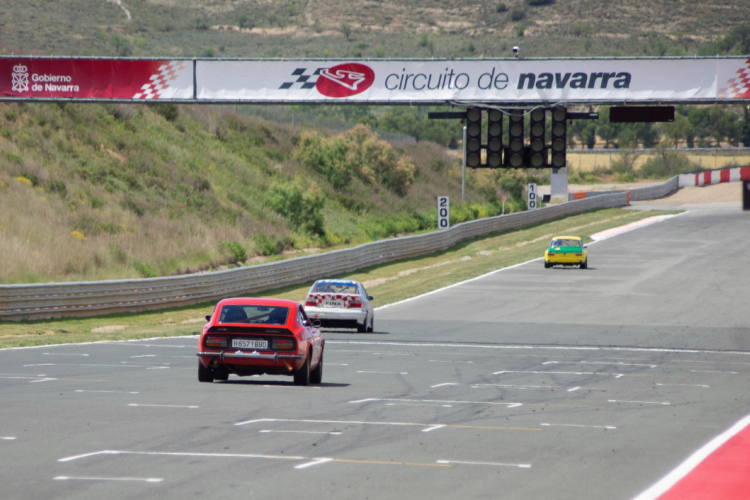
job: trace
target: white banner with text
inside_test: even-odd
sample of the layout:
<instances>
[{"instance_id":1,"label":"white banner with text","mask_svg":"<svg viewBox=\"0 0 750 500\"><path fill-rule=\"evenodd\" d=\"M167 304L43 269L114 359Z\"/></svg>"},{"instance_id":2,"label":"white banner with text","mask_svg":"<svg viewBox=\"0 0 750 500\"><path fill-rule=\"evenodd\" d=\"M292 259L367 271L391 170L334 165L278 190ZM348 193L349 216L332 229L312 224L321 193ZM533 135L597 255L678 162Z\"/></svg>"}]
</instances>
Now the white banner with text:
<instances>
[{"instance_id":1,"label":"white banner with text","mask_svg":"<svg viewBox=\"0 0 750 500\"><path fill-rule=\"evenodd\" d=\"M406 103L458 101L498 102L673 101L750 99L750 59L739 58L663 59L476 60L343 61L298 60L294 61L214 61L198 60L196 68L196 96L198 100L222 100L264 102L377 102Z\"/></svg>"}]
</instances>

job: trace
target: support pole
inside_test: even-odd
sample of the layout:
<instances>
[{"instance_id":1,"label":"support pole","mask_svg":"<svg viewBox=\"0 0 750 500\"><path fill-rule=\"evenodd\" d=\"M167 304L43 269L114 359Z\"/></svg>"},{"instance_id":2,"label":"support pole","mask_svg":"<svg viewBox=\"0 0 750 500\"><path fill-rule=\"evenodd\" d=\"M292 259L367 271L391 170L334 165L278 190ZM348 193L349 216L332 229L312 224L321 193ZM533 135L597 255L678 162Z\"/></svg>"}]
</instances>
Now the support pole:
<instances>
[{"instance_id":1,"label":"support pole","mask_svg":"<svg viewBox=\"0 0 750 500\"><path fill-rule=\"evenodd\" d=\"M467 132L467 128L463 126L462 145L463 154L462 157L462 196L461 198L463 202L465 199L465 190L466 170L465 172L466 166L466 148Z\"/></svg>"}]
</instances>

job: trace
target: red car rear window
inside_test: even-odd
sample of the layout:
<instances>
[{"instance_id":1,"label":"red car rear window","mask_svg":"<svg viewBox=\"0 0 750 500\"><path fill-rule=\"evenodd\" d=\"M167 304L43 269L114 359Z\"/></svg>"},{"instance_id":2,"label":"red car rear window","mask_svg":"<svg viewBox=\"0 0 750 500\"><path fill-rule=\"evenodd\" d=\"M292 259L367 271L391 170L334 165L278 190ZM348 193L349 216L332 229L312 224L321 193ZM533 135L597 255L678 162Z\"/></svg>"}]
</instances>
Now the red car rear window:
<instances>
[{"instance_id":1,"label":"red car rear window","mask_svg":"<svg viewBox=\"0 0 750 500\"><path fill-rule=\"evenodd\" d=\"M247 324L282 325L286 324L289 311L288 307L253 305L227 305L222 306L219 318L219 323L230 324L234 324L238 323Z\"/></svg>"}]
</instances>

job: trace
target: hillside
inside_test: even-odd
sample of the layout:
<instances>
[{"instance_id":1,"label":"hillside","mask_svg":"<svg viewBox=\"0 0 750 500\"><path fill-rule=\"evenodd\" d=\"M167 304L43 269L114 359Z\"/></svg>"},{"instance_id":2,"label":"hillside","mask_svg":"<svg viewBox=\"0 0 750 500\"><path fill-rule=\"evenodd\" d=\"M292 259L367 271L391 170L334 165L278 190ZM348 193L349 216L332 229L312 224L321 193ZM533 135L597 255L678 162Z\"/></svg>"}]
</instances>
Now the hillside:
<instances>
[{"instance_id":1,"label":"hillside","mask_svg":"<svg viewBox=\"0 0 750 500\"><path fill-rule=\"evenodd\" d=\"M47 3L41 0L4 0L0 20L0 44L6 52L66 55L301 57L307 56L384 57L468 57L511 56L510 47L520 45L522 56L667 55L691 55L703 52L746 53L747 47L710 47L711 41L750 21L750 4L744 0L655 0L647 2L640 0L477 0L464 4L441 0L417 0L406 2L383 0L275 0L271 2L256 0L121 0L59 0Z\"/></svg>"},{"instance_id":2,"label":"hillside","mask_svg":"<svg viewBox=\"0 0 750 500\"><path fill-rule=\"evenodd\" d=\"M0 283L140 277L192 272L237 262L249 264L285 255L355 244L405 233L435 228L437 194L452 196L454 222L498 213L494 173L470 174L466 205L460 202L460 168L458 160L433 143L407 145L382 142L364 126L338 135L277 124L199 106L0 104L0 255Z\"/></svg>"}]
</instances>

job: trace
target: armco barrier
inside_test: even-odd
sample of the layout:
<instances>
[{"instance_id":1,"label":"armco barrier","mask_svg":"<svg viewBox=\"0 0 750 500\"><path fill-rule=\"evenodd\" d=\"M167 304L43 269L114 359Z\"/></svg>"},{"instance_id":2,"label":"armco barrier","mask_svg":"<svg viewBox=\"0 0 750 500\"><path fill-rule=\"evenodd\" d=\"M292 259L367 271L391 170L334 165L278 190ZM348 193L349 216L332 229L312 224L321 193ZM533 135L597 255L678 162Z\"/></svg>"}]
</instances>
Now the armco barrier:
<instances>
[{"instance_id":1,"label":"armco barrier","mask_svg":"<svg viewBox=\"0 0 750 500\"><path fill-rule=\"evenodd\" d=\"M592 191L568 193L568 201L582 199L586 199L610 194L630 192L630 201L640 201L665 197L678 189L679 180L679 176L675 176L663 183L647 187L628 190L598 191Z\"/></svg>"},{"instance_id":2,"label":"armco barrier","mask_svg":"<svg viewBox=\"0 0 750 500\"><path fill-rule=\"evenodd\" d=\"M595 209L626 206L626 193L616 193L517 213L458 224L448 230L369 243L360 246L271 263L216 272L160 278L87 282L20 285L0 285L0 319L13 320L76 316L91 316L119 312L134 312L193 304L255 293L291 284L297 284L391 261L430 253L448 248L461 240L502 231L516 229Z\"/></svg>"}]
</instances>

